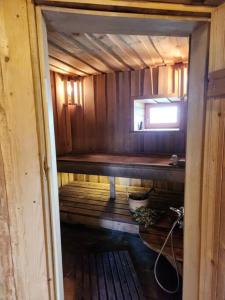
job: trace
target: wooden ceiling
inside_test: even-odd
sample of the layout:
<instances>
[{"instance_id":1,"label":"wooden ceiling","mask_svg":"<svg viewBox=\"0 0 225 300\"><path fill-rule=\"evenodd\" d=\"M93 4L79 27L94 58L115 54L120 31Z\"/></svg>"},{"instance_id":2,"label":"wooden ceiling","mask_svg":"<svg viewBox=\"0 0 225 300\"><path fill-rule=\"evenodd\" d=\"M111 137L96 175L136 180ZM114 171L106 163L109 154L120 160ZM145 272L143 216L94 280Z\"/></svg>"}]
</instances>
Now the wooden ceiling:
<instances>
[{"instance_id":1,"label":"wooden ceiling","mask_svg":"<svg viewBox=\"0 0 225 300\"><path fill-rule=\"evenodd\" d=\"M84 76L101 73L108 73L116 71L142 69L151 66L156 66L166 64L170 64L188 61L188 44L189 42L187 37L171 37L161 36L139 35L98 34L74 33L69 34L53 32L48 32L49 58L49 63L52 70L66 74Z\"/></svg>"}]
</instances>

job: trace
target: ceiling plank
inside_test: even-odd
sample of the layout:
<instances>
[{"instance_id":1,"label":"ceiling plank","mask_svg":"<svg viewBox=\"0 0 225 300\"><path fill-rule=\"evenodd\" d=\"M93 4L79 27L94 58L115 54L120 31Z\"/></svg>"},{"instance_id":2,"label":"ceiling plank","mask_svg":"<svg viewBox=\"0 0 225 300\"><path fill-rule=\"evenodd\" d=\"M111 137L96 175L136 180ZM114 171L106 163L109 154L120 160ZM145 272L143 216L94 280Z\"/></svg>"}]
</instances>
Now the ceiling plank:
<instances>
[{"instance_id":1,"label":"ceiling plank","mask_svg":"<svg viewBox=\"0 0 225 300\"><path fill-rule=\"evenodd\" d=\"M85 76L90 75L90 74L83 71L71 65L64 61L63 61L56 57L49 55L49 63L56 66L68 71L69 72L73 74L75 74L81 76Z\"/></svg>"},{"instance_id":2,"label":"ceiling plank","mask_svg":"<svg viewBox=\"0 0 225 300\"><path fill-rule=\"evenodd\" d=\"M149 53L149 56L151 60L153 63L150 65L156 65L165 63L164 62L164 61L160 54L154 46L149 38L149 36L138 36L138 38L141 42L146 51Z\"/></svg>"},{"instance_id":3,"label":"ceiling plank","mask_svg":"<svg viewBox=\"0 0 225 300\"><path fill-rule=\"evenodd\" d=\"M65 75L75 76L75 74L73 73L71 73L64 69L53 64L49 63L49 69L52 71Z\"/></svg>"},{"instance_id":4,"label":"ceiling plank","mask_svg":"<svg viewBox=\"0 0 225 300\"><path fill-rule=\"evenodd\" d=\"M102 71L105 72L112 72L117 70L117 69L104 59L104 58L101 54L96 51L96 47L93 48L93 44L92 43L92 47L86 43L85 39L85 35L76 34L70 35L70 36L63 33L62 35L67 39L69 39L71 43L73 43L75 46L84 51L98 64L98 68L101 68L101 65L104 65ZM81 36L81 39L78 38Z\"/></svg>"},{"instance_id":5,"label":"ceiling plank","mask_svg":"<svg viewBox=\"0 0 225 300\"><path fill-rule=\"evenodd\" d=\"M106 37L111 41L111 45L112 49L116 49L113 51L116 52L128 63L131 68L135 69L142 68L146 66L143 62L136 54L133 49L129 47L130 46L126 44L123 39L121 39L119 35L117 35L107 34ZM107 41L108 40L104 39L104 42L107 43Z\"/></svg>"},{"instance_id":6,"label":"ceiling plank","mask_svg":"<svg viewBox=\"0 0 225 300\"><path fill-rule=\"evenodd\" d=\"M80 59L88 65L102 73L114 71L105 64L98 58L91 54L92 51L86 47L83 47L81 43L77 42L74 38L74 36L78 34L74 33L70 33L70 34L50 31L48 35L48 40L50 41L71 53L79 59ZM84 48L87 49L85 51Z\"/></svg>"},{"instance_id":7,"label":"ceiling plank","mask_svg":"<svg viewBox=\"0 0 225 300\"><path fill-rule=\"evenodd\" d=\"M141 41L137 35L120 35L121 37L138 56L143 62L147 67L162 63L161 62L161 61L158 55L158 54L152 46L152 50L149 46L148 48L144 47Z\"/></svg>"},{"instance_id":8,"label":"ceiling plank","mask_svg":"<svg viewBox=\"0 0 225 300\"><path fill-rule=\"evenodd\" d=\"M182 62L188 62L189 48L189 38L185 37L178 38L176 37L150 37L152 42L162 57L165 63L168 64Z\"/></svg>"},{"instance_id":9,"label":"ceiling plank","mask_svg":"<svg viewBox=\"0 0 225 300\"><path fill-rule=\"evenodd\" d=\"M99 69L92 65L91 65L82 58L75 55L73 52L69 51L66 49L51 41L48 41L49 45L49 51L51 54L51 49L53 53L55 49L56 50L62 54L60 55L65 55L70 58L69 59L71 62L71 57L73 62L74 60L74 64L71 65L79 66L79 69L85 72L87 72L91 74L101 73L103 72ZM63 58L62 60L64 60Z\"/></svg>"},{"instance_id":10,"label":"ceiling plank","mask_svg":"<svg viewBox=\"0 0 225 300\"><path fill-rule=\"evenodd\" d=\"M136 36L132 35L120 35L119 37L130 49L134 56L138 56L136 57L140 60L144 67L149 67L149 63L145 61L142 50L139 46L134 43L129 42L130 40L134 40Z\"/></svg>"},{"instance_id":11,"label":"ceiling plank","mask_svg":"<svg viewBox=\"0 0 225 300\"><path fill-rule=\"evenodd\" d=\"M119 64L121 70L132 69L118 54L105 44L98 38L93 34L85 34L86 37L97 47L107 56L109 56L112 60L116 61L117 64Z\"/></svg>"}]
</instances>

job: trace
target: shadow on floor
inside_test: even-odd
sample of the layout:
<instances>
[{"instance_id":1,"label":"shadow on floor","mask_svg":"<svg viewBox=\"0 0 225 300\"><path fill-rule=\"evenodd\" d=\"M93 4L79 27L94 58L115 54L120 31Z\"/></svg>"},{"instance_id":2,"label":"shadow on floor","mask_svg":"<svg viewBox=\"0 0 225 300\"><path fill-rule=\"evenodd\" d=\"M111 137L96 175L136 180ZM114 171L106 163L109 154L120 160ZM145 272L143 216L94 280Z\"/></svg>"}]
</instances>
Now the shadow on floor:
<instances>
[{"instance_id":1,"label":"shadow on floor","mask_svg":"<svg viewBox=\"0 0 225 300\"><path fill-rule=\"evenodd\" d=\"M153 270L155 261L157 254L144 245L140 239L139 236L121 232L111 230L97 229L92 229L82 225L73 225L61 223L62 243L63 271L64 275L64 280L65 300L74 300L76 286L75 275L75 267L76 261L83 254L91 252L100 252L118 250L128 250L132 259L136 271L143 289L146 299L153 300L178 300L182 299L182 294L181 287L179 293L172 295L167 294L159 288L155 280ZM174 270L165 258L161 258L158 268L159 277L166 287L170 289L174 289L176 285L176 275Z\"/></svg>"}]
</instances>

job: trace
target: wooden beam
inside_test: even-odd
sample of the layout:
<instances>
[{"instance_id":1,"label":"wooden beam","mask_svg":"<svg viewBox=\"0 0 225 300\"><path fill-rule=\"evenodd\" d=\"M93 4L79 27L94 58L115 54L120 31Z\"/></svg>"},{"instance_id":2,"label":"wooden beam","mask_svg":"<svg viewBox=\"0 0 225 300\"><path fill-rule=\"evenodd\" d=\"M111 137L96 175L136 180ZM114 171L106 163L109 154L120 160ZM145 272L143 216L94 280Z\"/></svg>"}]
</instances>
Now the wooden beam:
<instances>
[{"instance_id":1,"label":"wooden beam","mask_svg":"<svg viewBox=\"0 0 225 300\"><path fill-rule=\"evenodd\" d=\"M166 3L139 1L131 1L109 0L105 1L101 0L49 0L35 0L35 3L40 4L53 5L57 5L57 4L65 7L66 5L70 5L70 7L76 4L91 5L99 5L119 7L128 7L148 9L157 10L161 10L169 12L172 11L178 12L201 13L211 13L214 9L211 7L199 5L193 5L195 6L190 5L180 4Z\"/></svg>"},{"instance_id":2,"label":"wooden beam","mask_svg":"<svg viewBox=\"0 0 225 300\"><path fill-rule=\"evenodd\" d=\"M91 65L85 61L81 58L77 56L73 53L53 42L51 41L47 42L55 48L63 52L79 61L91 68L92 70L98 73L101 73L102 71L92 65Z\"/></svg>"},{"instance_id":3,"label":"wooden beam","mask_svg":"<svg viewBox=\"0 0 225 300\"><path fill-rule=\"evenodd\" d=\"M110 187L110 200L115 200L116 196L116 190L115 177L109 177Z\"/></svg>"},{"instance_id":4,"label":"wooden beam","mask_svg":"<svg viewBox=\"0 0 225 300\"><path fill-rule=\"evenodd\" d=\"M76 31L80 33L89 33L122 34L170 35L171 36L189 36L194 29L198 24L198 22L209 22L210 18L206 17L186 16L173 16L162 14L163 15L132 13L125 13L102 11L75 9L57 7L41 6L43 13L46 18L51 24L51 28L53 28L59 32L67 32L67 34L74 32L73 28L76 28ZM73 18L75 14L77 18Z\"/></svg>"},{"instance_id":5,"label":"wooden beam","mask_svg":"<svg viewBox=\"0 0 225 300\"><path fill-rule=\"evenodd\" d=\"M86 37L97 47L106 55L111 57L111 59L112 59L121 66L122 66L121 70L124 69L131 69L129 65L114 51L100 40L97 38L92 34L85 34Z\"/></svg>"}]
</instances>

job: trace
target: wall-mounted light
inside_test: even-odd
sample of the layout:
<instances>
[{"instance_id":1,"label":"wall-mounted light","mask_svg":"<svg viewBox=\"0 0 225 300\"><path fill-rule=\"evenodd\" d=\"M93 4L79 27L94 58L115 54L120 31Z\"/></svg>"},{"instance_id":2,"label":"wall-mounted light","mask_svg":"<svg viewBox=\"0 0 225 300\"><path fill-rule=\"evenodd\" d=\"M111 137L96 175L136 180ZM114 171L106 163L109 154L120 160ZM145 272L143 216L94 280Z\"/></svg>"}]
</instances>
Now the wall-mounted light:
<instances>
[{"instance_id":1,"label":"wall-mounted light","mask_svg":"<svg viewBox=\"0 0 225 300\"><path fill-rule=\"evenodd\" d=\"M67 96L68 104L72 104L72 98L73 88L70 80L68 80L67 83Z\"/></svg>"},{"instance_id":2,"label":"wall-mounted light","mask_svg":"<svg viewBox=\"0 0 225 300\"><path fill-rule=\"evenodd\" d=\"M78 94L78 81L75 81L73 85L74 91L74 103L77 104L79 103Z\"/></svg>"}]
</instances>

